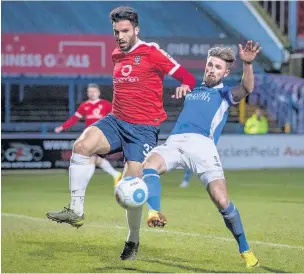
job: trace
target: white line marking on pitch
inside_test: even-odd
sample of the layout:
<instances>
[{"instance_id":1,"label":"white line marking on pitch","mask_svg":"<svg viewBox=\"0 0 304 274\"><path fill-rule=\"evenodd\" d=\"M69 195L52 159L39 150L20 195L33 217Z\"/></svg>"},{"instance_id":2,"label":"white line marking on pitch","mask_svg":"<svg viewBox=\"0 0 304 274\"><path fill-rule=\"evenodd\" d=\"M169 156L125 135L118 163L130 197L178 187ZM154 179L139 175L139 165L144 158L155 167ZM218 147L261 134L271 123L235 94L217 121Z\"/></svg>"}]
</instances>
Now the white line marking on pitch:
<instances>
[{"instance_id":1,"label":"white line marking on pitch","mask_svg":"<svg viewBox=\"0 0 304 274\"><path fill-rule=\"evenodd\" d=\"M203 238L219 240L220 241L224 241L233 242L236 241L232 238L221 237L217 236L200 234L201 233L184 232L168 230L158 230L141 228L141 231L158 233L173 234L181 236L199 237ZM304 250L304 246L299 246L283 244L274 243L257 241L248 241L254 244L275 247L294 249L300 249ZM51 221L46 218L45 219L41 218L24 215L19 214L3 213L2 212L2 216L7 217L13 217L17 218L30 220L35 221L41 221L46 222ZM127 230L127 228L126 227L118 226L111 226L95 224L87 224L84 226L88 227L97 228L104 228L111 229L115 228L121 230Z\"/></svg>"}]
</instances>

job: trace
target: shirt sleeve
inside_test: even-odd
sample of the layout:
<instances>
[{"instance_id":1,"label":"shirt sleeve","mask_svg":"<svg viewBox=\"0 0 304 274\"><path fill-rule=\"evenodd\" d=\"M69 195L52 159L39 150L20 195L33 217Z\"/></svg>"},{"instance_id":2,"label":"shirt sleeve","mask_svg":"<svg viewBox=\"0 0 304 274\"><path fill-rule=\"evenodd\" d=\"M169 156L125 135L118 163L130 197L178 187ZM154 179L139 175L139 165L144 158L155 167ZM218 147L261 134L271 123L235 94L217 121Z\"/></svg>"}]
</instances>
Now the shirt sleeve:
<instances>
[{"instance_id":1,"label":"shirt sleeve","mask_svg":"<svg viewBox=\"0 0 304 274\"><path fill-rule=\"evenodd\" d=\"M79 120L81 117L82 119L85 114L84 108L84 104L82 102L78 108L74 115L70 117L67 121L62 124L63 129L66 129L71 127L76 124Z\"/></svg>"},{"instance_id":2,"label":"shirt sleeve","mask_svg":"<svg viewBox=\"0 0 304 274\"><path fill-rule=\"evenodd\" d=\"M171 76L180 82L185 85L188 85L192 90L195 86L196 81L194 76L190 73L166 52L162 49L160 49L158 45L154 44L151 50L151 52L150 61L161 71L163 75L169 75Z\"/></svg>"},{"instance_id":3,"label":"shirt sleeve","mask_svg":"<svg viewBox=\"0 0 304 274\"><path fill-rule=\"evenodd\" d=\"M236 105L240 102L236 102L233 100L232 93L232 87L226 86L224 86L220 91L223 98L228 102L229 106L234 105Z\"/></svg>"},{"instance_id":4,"label":"shirt sleeve","mask_svg":"<svg viewBox=\"0 0 304 274\"><path fill-rule=\"evenodd\" d=\"M65 129L69 128L76 124L78 121L79 119L80 118L75 115L74 115L67 120L67 121L62 124L62 128Z\"/></svg>"},{"instance_id":5,"label":"shirt sleeve","mask_svg":"<svg viewBox=\"0 0 304 274\"><path fill-rule=\"evenodd\" d=\"M180 64L169 55L169 54L159 47L159 45L153 42L153 46L151 48L150 61L164 74L173 75L175 71L177 71L180 66Z\"/></svg>"}]
</instances>

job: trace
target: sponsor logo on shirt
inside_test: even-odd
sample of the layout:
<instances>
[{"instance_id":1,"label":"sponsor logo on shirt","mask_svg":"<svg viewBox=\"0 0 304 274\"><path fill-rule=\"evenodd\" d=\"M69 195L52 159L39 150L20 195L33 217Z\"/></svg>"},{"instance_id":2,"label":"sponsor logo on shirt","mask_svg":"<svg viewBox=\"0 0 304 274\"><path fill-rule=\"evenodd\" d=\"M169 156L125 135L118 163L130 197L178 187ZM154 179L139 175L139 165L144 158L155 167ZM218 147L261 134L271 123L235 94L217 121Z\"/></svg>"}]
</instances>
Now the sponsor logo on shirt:
<instances>
[{"instance_id":1,"label":"sponsor logo on shirt","mask_svg":"<svg viewBox=\"0 0 304 274\"><path fill-rule=\"evenodd\" d=\"M99 108L95 108L94 110L93 108L92 114L86 116L87 119L100 119L104 117L102 113L100 113L101 109Z\"/></svg>"},{"instance_id":2,"label":"sponsor logo on shirt","mask_svg":"<svg viewBox=\"0 0 304 274\"><path fill-rule=\"evenodd\" d=\"M134 77L130 76L130 75L132 71L132 66L130 65L126 65L122 67L121 72L121 74L125 77L115 77L113 78L113 82L114 84L119 83L132 83L140 81L138 77Z\"/></svg>"},{"instance_id":3,"label":"sponsor logo on shirt","mask_svg":"<svg viewBox=\"0 0 304 274\"><path fill-rule=\"evenodd\" d=\"M130 65L127 65L123 66L121 71L122 75L126 77L127 76L129 76L132 71L132 66Z\"/></svg>"},{"instance_id":4,"label":"sponsor logo on shirt","mask_svg":"<svg viewBox=\"0 0 304 274\"><path fill-rule=\"evenodd\" d=\"M208 92L201 92L197 93L191 93L187 94L186 99L187 100L201 100L209 102L211 100L210 95Z\"/></svg>"}]
</instances>

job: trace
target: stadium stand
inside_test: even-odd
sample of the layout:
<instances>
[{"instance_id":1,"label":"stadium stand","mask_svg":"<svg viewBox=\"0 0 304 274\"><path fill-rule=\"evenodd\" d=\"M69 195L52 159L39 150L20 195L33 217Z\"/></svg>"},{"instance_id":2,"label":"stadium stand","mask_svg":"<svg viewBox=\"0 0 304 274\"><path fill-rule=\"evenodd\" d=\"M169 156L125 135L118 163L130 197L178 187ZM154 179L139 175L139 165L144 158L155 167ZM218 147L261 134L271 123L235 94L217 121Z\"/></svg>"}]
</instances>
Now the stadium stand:
<instances>
[{"instance_id":1,"label":"stadium stand","mask_svg":"<svg viewBox=\"0 0 304 274\"><path fill-rule=\"evenodd\" d=\"M250 13L250 9L243 3L234 3L230 5L222 3L226 8L220 10L217 3L193 2L127 2L123 1L113 2L78 2L70 1L48 2L28 2L2 2L2 33L38 33L69 34L89 34L112 35L112 28L108 16L109 12L114 8L120 5L131 5L140 13L141 36L146 37L170 38L182 37L181 39L193 38L208 39L223 39L228 37L238 42L245 38L239 33L243 33L246 26L242 25L237 30L237 18L231 18L235 10L243 10L245 14ZM2 92L2 107L1 112L4 131L40 131L42 127L48 132L74 112L76 107L85 96L85 84L97 81L105 90L104 94L107 99L111 99L111 75L103 75L97 79L88 77L82 79L77 76L70 78L63 78L58 75L54 78L38 77L20 77L2 76L2 91L5 91L5 83L11 83L10 100L5 100L6 93ZM260 105L268 111L269 120L274 120L272 132L277 132L287 124L287 118L292 120L292 131L304 132L301 123L303 123L303 81L298 78L284 78L262 74L257 76L256 90L247 101L251 106ZM168 113L168 125L176 120L181 108L181 102L172 101L169 95L175 85L174 82L166 80L164 95L165 108ZM228 132L240 132L239 121L240 112L239 107L233 107L230 111L229 122L224 131ZM228 80L228 84L235 85L241 78L241 74L236 74L233 79ZM262 63L255 65L255 70L259 72L265 63L263 58ZM251 114L250 106L246 109L245 118ZM195 74L199 80L202 76L202 69ZM282 106L284 112L279 114L276 106ZM81 124L71 129L77 131L83 128ZM227 24L227 18L232 19L231 24ZM280 96L273 96L279 89ZM249 20L256 20L254 15ZM274 59L270 55L268 60ZM256 26L253 22L250 26ZM56 104L56 109L52 106Z\"/></svg>"},{"instance_id":2,"label":"stadium stand","mask_svg":"<svg viewBox=\"0 0 304 274\"><path fill-rule=\"evenodd\" d=\"M223 35L227 36L223 29L215 24L206 14L197 12L194 5L190 2L185 3L175 2L166 3L162 2L153 2L153 6L150 2L128 2L124 1L106 2L97 2L93 1L85 2L64 1L60 2L2 2L3 15L2 20L2 32L27 32L85 34L112 34L112 28L108 16L109 12L116 7L122 5L130 5L136 9L141 16L140 20L141 32L142 36L157 37L165 36L166 37L174 36L193 37L218 37ZM198 22L203 22L202 26L196 27Z\"/></svg>"},{"instance_id":3,"label":"stadium stand","mask_svg":"<svg viewBox=\"0 0 304 274\"><path fill-rule=\"evenodd\" d=\"M265 75L256 75L256 88L254 93L249 98L249 104L257 104L265 108L272 119L276 121L277 127L284 128L286 124L291 123L291 127L293 132L303 133L304 131L303 124L304 126L304 114L303 110L304 102L304 79L292 76L285 76L273 74L269 74Z\"/></svg>"}]
</instances>

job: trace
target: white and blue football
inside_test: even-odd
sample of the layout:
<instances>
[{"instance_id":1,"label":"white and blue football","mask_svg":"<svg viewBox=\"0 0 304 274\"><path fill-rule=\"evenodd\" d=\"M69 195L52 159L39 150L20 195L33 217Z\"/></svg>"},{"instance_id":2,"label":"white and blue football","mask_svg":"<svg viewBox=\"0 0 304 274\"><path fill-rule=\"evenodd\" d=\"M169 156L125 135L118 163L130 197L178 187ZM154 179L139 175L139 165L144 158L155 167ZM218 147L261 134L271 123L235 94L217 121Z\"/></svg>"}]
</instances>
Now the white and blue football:
<instances>
[{"instance_id":1,"label":"white and blue football","mask_svg":"<svg viewBox=\"0 0 304 274\"><path fill-rule=\"evenodd\" d=\"M126 177L120 180L117 184L115 190L115 196L117 201L120 205L122 207L126 209L137 208L142 206L147 201L148 197L148 190L147 186L143 180L137 177L131 176L130 177Z\"/></svg>"}]
</instances>

